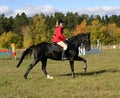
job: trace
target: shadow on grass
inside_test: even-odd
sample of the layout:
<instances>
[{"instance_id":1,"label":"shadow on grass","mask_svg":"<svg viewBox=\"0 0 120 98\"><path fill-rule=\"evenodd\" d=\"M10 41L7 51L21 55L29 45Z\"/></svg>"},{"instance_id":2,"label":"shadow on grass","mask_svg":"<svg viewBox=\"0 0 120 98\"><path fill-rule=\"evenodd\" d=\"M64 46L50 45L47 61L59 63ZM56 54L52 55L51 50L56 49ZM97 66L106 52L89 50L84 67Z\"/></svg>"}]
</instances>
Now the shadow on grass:
<instances>
[{"instance_id":1,"label":"shadow on grass","mask_svg":"<svg viewBox=\"0 0 120 98\"><path fill-rule=\"evenodd\" d=\"M113 73L120 72L120 70L114 69L109 69L107 70L102 70L89 72L83 73L75 73L76 76L83 75L84 76L85 75L89 76L102 74L109 72L109 73ZM71 73L67 73L69 74L63 74L57 76L71 76Z\"/></svg>"}]
</instances>

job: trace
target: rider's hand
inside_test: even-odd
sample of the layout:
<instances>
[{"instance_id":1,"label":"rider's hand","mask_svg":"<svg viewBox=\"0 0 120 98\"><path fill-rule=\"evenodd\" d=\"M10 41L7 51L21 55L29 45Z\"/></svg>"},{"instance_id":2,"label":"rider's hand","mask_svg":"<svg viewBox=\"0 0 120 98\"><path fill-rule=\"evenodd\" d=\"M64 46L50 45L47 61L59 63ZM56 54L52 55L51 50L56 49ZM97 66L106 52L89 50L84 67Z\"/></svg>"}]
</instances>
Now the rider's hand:
<instances>
[{"instance_id":1,"label":"rider's hand","mask_svg":"<svg viewBox=\"0 0 120 98\"><path fill-rule=\"evenodd\" d=\"M65 39L68 40L68 38Z\"/></svg>"}]
</instances>

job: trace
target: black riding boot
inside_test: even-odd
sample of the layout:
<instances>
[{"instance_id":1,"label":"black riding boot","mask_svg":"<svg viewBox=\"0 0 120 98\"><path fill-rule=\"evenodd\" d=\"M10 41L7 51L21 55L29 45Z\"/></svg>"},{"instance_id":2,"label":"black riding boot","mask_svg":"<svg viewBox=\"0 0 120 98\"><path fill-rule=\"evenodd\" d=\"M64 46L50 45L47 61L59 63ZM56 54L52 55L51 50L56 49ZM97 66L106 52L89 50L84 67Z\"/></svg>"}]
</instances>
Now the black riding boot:
<instances>
[{"instance_id":1,"label":"black riding boot","mask_svg":"<svg viewBox=\"0 0 120 98\"><path fill-rule=\"evenodd\" d=\"M62 60L66 60L67 58L65 54L65 50L63 50L62 55Z\"/></svg>"}]
</instances>

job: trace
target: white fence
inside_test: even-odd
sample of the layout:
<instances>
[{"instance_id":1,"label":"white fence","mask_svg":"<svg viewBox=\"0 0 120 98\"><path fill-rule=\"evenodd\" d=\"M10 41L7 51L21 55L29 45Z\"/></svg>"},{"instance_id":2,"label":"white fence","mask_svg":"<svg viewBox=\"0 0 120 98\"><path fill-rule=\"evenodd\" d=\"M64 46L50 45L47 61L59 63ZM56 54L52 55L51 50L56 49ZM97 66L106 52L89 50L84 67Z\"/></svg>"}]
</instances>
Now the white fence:
<instances>
[{"instance_id":1,"label":"white fence","mask_svg":"<svg viewBox=\"0 0 120 98\"><path fill-rule=\"evenodd\" d=\"M97 45L93 47L91 47L91 50L87 51L85 49L83 46L82 44L79 48L79 55L82 55L93 54L102 52L101 42L98 40L97 41Z\"/></svg>"}]
</instances>

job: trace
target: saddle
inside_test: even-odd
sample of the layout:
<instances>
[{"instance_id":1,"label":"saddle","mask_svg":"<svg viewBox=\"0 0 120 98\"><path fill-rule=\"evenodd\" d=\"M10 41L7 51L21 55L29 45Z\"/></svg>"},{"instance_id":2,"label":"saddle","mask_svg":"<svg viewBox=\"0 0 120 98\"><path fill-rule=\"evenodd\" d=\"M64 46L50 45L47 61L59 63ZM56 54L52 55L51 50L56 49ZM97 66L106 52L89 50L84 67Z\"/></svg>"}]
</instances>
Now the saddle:
<instances>
[{"instance_id":1,"label":"saddle","mask_svg":"<svg viewBox=\"0 0 120 98\"><path fill-rule=\"evenodd\" d=\"M52 50L58 52L62 52L63 50L63 48L56 43L52 43Z\"/></svg>"}]
</instances>

